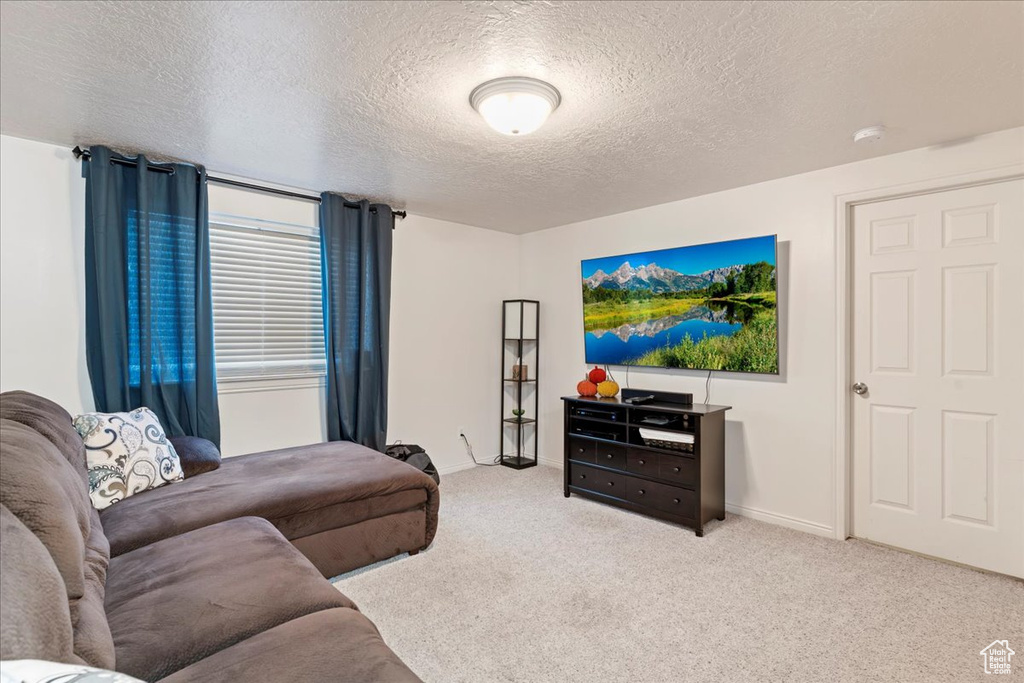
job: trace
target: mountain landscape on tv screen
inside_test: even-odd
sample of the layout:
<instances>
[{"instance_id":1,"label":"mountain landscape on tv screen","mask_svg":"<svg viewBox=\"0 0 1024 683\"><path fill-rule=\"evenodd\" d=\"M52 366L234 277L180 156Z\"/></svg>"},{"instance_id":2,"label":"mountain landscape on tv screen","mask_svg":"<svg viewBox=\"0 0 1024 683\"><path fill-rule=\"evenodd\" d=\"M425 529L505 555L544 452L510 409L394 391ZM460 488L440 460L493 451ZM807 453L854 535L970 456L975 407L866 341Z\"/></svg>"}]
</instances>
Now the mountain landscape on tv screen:
<instances>
[{"instance_id":1,"label":"mountain landscape on tv screen","mask_svg":"<svg viewBox=\"0 0 1024 683\"><path fill-rule=\"evenodd\" d=\"M582 284L586 355L587 363L778 373L775 238L773 236L584 261Z\"/></svg>"},{"instance_id":2,"label":"mountain landscape on tv screen","mask_svg":"<svg viewBox=\"0 0 1024 683\"><path fill-rule=\"evenodd\" d=\"M736 265L711 270L695 275L688 275L653 264L632 268L627 260L621 267L609 275L600 270L590 277L585 279L585 284L592 289L597 288L632 290L648 289L654 293L677 292L699 289L716 282L725 283L729 275L733 275L743 270L744 266Z\"/></svg>"}]
</instances>

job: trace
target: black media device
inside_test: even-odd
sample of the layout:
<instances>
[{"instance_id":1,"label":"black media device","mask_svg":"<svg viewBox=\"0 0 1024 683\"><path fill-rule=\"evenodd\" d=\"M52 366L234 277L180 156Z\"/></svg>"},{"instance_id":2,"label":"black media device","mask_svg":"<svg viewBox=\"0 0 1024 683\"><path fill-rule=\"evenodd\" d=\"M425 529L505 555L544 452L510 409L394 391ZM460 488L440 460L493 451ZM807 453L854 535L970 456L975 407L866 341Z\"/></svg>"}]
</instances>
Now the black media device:
<instances>
[{"instance_id":1,"label":"black media device","mask_svg":"<svg viewBox=\"0 0 1024 683\"><path fill-rule=\"evenodd\" d=\"M583 418L591 418L604 420L617 421L620 419L621 415L618 411L607 410L578 407L573 411L575 416Z\"/></svg>"},{"instance_id":2,"label":"black media device","mask_svg":"<svg viewBox=\"0 0 1024 683\"><path fill-rule=\"evenodd\" d=\"M592 429L592 428L581 426L576 426L572 428L573 433L583 436L598 438L614 441L620 440L620 435L616 432L612 432Z\"/></svg>"},{"instance_id":3,"label":"black media device","mask_svg":"<svg viewBox=\"0 0 1024 683\"><path fill-rule=\"evenodd\" d=\"M634 406L652 402L676 404L677 405L693 405L693 400L692 393L682 393L666 392L638 389L633 389L623 388L621 394L623 403L627 403ZM636 398L645 399L638 402Z\"/></svg>"}]
</instances>

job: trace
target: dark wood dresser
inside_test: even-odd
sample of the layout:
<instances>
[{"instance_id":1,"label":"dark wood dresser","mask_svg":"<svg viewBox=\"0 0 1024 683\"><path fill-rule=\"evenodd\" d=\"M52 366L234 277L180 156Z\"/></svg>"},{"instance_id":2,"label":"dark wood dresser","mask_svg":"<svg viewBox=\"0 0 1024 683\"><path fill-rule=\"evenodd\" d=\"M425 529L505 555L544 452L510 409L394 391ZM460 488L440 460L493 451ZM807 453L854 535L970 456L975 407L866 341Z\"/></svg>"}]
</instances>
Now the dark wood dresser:
<instances>
[{"instance_id":1,"label":"dark wood dresser","mask_svg":"<svg viewBox=\"0 0 1024 683\"><path fill-rule=\"evenodd\" d=\"M655 401L635 406L615 398L563 397L565 434L564 453L564 496L575 493L616 506L695 528L696 536L703 536L704 525L712 519L723 520L725 515L724 466L725 414L729 406L695 404L689 403L689 395L624 389L625 396L655 394ZM682 450L647 444L641 436L640 428L679 434L693 443L681 445Z\"/></svg>"}]
</instances>

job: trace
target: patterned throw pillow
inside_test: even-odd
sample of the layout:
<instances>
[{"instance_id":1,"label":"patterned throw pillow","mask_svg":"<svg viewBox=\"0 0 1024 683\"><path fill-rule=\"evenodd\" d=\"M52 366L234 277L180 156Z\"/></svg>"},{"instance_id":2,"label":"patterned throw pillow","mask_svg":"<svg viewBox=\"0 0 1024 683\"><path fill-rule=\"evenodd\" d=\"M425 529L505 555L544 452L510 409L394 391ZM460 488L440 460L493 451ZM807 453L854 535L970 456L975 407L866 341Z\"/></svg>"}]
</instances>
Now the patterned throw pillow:
<instances>
[{"instance_id":1,"label":"patterned throw pillow","mask_svg":"<svg viewBox=\"0 0 1024 683\"><path fill-rule=\"evenodd\" d=\"M184 479L178 455L167 439L158 418L147 408L143 407L126 413L87 413L74 418L74 426L85 442L89 480L89 494L95 509L102 510L136 493Z\"/></svg>"}]
</instances>

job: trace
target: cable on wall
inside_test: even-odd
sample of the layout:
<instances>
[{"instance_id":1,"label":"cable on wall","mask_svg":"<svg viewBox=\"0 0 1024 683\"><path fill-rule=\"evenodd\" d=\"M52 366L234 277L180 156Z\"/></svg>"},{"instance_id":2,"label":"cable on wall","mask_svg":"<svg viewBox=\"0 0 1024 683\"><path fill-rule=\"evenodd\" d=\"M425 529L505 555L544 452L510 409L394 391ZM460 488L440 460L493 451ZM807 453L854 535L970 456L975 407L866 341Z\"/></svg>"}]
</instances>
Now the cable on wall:
<instances>
[{"instance_id":1,"label":"cable on wall","mask_svg":"<svg viewBox=\"0 0 1024 683\"><path fill-rule=\"evenodd\" d=\"M471 444L468 438L464 433L460 433L460 436L465 443L467 451L476 466L496 466L500 464L500 455L494 457L493 462L489 463L477 461Z\"/></svg>"},{"instance_id":2,"label":"cable on wall","mask_svg":"<svg viewBox=\"0 0 1024 683\"><path fill-rule=\"evenodd\" d=\"M704 405L708 405L710 400L711 392L711 388L710 390L712 375L713 370L708 370L708 375L706 381L706 393L704 403Z\"/></svg>"}]
</instances>

